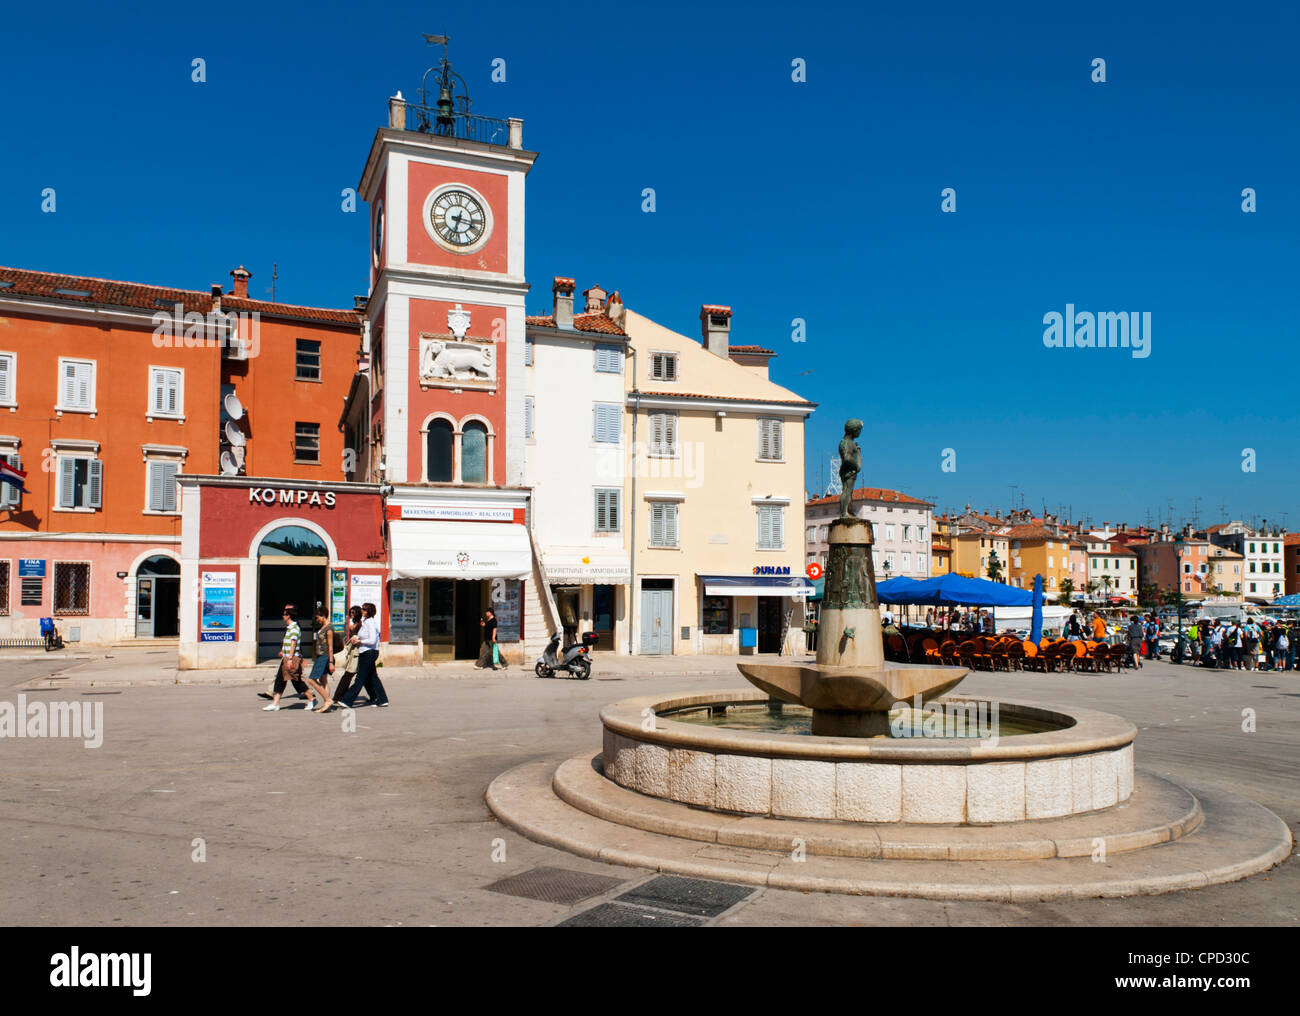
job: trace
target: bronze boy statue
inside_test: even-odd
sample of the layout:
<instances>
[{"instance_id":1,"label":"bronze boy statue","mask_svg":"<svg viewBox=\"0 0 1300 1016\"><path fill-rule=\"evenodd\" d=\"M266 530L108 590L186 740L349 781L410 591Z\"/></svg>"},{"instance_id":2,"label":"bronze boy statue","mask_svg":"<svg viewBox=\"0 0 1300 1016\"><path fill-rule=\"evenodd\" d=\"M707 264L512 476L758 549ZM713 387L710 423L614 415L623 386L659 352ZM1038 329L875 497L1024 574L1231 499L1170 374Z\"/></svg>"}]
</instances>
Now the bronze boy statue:
<instances>
[{"instance_id":1,"label":"bronze boy statue","mask_svg":"<svg viewBox=\"0 0 1300 1016\"><path fill-rule=\"evenodd\" d=\"M842 518L852 518L851 503L856 480L861 468L862 462L860 448L854 439L860 435L864 423L857 419L846 420L844 427L845 435L838 447L840 462L839 473L842 484L840 499L840 512Z\"/></svg>"}]
</instances>

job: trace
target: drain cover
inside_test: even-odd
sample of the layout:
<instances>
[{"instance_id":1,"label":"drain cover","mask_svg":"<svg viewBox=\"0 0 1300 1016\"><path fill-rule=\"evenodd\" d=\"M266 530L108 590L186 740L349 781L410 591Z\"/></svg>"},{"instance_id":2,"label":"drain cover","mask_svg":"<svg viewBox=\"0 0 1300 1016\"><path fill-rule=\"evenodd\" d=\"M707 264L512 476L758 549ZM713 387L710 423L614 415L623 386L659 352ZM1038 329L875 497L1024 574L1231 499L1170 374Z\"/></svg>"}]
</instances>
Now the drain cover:
<instances>
[{"instance_id":1,"label":"drain cover","mask_svg":"<svg viewBox=\"0 0 1300 1016\"><path fill-rule=\"evenodd\" d=\"M618 927L699 927L705 922L700 918L614 903L603 903L563 921L556 927L597 927L601 928Z\"/></svg>"},{"instance_id":2,"label":"drain cover","mask_svg":"<svg viewBox=\"0 0 1300 1016\"><path fill-rule=\"evenodd\" d=\"M519 874L501 879L484 887L490 891L552 903L571 905L587 898L607 892L622 884L625 880L553 867L538 867Z\"/></svg>"},{"instance_id":3,"label":"drain cover","mask_svg":"<svg viewBox=\"0 0 1300 1016\"><path fill-rule=\"evenodd\" d=\"M633 904L638 904L707 917L715 917L754 893L757 887L672 876L659 876L619 896L618 901Z\"/></svg>"}]
</instances>

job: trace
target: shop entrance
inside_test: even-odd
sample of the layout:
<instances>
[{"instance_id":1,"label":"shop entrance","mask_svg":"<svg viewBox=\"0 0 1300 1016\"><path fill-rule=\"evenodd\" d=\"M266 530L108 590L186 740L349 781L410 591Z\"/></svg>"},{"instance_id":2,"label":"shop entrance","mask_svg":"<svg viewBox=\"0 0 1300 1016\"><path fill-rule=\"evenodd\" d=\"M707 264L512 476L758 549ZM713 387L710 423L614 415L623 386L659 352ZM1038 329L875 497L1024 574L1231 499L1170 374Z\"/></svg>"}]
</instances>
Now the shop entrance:
<instances>
[{"instance_id":1,"label":"shop entrance","mask_svg":"<svg viewBox=\"0 0 1300 1016\"><path fill-rule=\"evenodd\" d=\"M551 588L562 630L562 648L567 648L578 642L578 631L581 617L580 600L581 588L576 586L551 585Z\"/></svg>"},{"instance_id":2,"label":"shop entrance","mask_svg":"<svg viewBox=\"0 0 1300 1016\"><path fill-rule=\"evenodd\" d=\"M312 655L312 639L315 629L314 610L317 603L327 603L329 552L319 536L304 527L288 525L272 530L258 548L258 662L278 657L286 628L281 615L286 604L293 604L297 610L297 619L301 632L300 645L305 658Z\"/></svg>"},{"instance_id":3,"label":"shop entrance","mask_svg":"<svg viewBox=\"0 0 1300 1016\"><path fill-rule=\"evenodd\" d=\"M142 562L137 569L136 596L136 638L171 638L179 635L179 563L165 555L155 555Z\"/></svg>"},{"instance_id":4,"label":"shop entrance","mask_svg":"<svg viewBox=\"0 0 1300 1016\"><path fill-rule=\"evenodd\" d=\"M487 582L480 581L455 581L455 659L478 659L482 642L482 629L480 625L487 602Z\"/></svg>"},{"instance_id":5,"label":"shop entrance","mask_svg":"<svg viewBox=\"0 0 1300 1016\"><path fill-rule=\"evenodd\" d=\"M784 598L772 596L758 596L757 601L758 653L778 653L781 649L781 639L784 617L782 609L784 602Z\"/></svg>"}]
</instances>

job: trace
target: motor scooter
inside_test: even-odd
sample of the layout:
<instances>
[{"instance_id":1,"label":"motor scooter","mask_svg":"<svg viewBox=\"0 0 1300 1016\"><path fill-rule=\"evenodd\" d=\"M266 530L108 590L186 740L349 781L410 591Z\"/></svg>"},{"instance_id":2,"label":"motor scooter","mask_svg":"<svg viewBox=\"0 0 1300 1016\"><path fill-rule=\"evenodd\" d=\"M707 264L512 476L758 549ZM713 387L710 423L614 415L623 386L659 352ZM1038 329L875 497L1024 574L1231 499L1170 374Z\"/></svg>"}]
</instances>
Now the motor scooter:
<instances>
[{"instance_id":1,"label":"motor scooter","mask_svg":"<svg viewBox=\"0 0 1300 1016\"><path fill-rule=\"evenodd\" d=\"M539 678L554 678L557 672L562 671L582 680L590 679L591 670L591 652L599 640L596 632L583 632L581 643L576 643L561 652L559 648L562 633L556 632L552 636L548 645L540 658L536 661L535 672Z\"/></svg>"}]
</instances>

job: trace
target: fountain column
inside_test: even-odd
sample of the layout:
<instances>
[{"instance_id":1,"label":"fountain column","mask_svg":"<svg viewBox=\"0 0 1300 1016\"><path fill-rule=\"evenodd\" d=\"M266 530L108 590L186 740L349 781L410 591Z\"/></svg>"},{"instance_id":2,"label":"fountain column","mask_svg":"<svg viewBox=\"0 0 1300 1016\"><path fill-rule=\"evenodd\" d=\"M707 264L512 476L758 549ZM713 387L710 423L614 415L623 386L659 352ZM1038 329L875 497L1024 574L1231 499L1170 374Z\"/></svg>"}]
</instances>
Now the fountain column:
<instances>
[{"instance_id":1,"label":"fountain column","mask_svg":"<svg viewBox=\"0 0 1300 1016\"><path fill-rule=\"evenodd\" d=\"M829 547L824 592L820 617L817 662L821 666L841 668L875 669L884 667L883 646L872 555L873 531L869 520L849 517L836 519L830 524L828 538ZM814 709L812 731L815 735L867 737L888 732L888 713Z\"/></svg>"}]
</instances>

